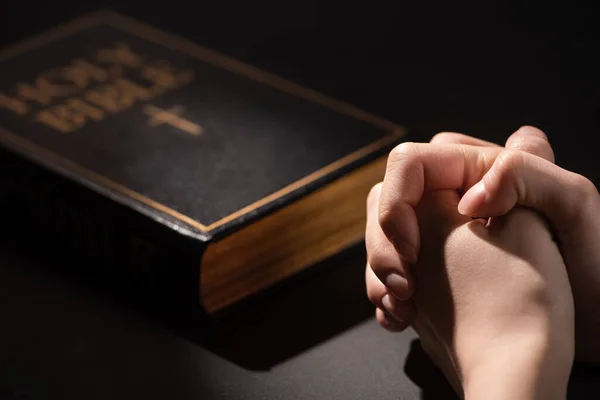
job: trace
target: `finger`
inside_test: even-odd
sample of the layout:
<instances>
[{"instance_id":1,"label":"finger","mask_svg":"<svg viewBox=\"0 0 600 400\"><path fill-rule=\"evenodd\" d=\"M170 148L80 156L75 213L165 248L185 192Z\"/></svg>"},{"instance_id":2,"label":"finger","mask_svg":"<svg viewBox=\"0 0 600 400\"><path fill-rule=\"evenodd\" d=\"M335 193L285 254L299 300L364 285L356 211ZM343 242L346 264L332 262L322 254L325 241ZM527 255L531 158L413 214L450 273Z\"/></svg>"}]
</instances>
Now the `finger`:
<instances>
[{"instance_id":1,"label":"finger","mask_svg":"<svg viewBox=\"0 0 600 400\"><path fill-rule=\"evenodd\" d=\"M551 162L555 161L553 149L552 148L545 133L537 128L529 126L523 126L510 136L506 142L505 147L508 149L520 150L543 158Z\"/></svg>"},{"instance_id":2,"label":"finger","mask_svg":"<svg viewBox=\"0 0 600 400\"><path fill-rule=\"evenodd\" d=\"M451 132L442 132L435 135L430 141L430 143L445 144L459 144L476 146L485 147L500 147L498 144L473 137L464 134Z\"/></svg>"},{"instance_id":3,"label":"finger","mask_svg":"<svg viewBox=\"0 0 600 400\"><path fill-rule=\"evenodd\" d=\"M396 147L390 154L379 200L379 225L386 236L393 244L403 260L411 264L416 262L420 245L418 221L414 209L420 201L425 191L445 189L459 190L464 192L480 180L490 167L495 159L502 151L502 147L483 147L453 144L423 144L406 142Z\"/></svg>"},{"instance_id":4,"label":"finger","mask_svg":"<svg viewBox=\"0 0 600 400\"><path fill-rule=\"evenodd\" d=\"M546 160L521 151L513 150L506 150L499 155L490 169L477 184L470 188L461 199L458 208L462 214L470 216L496 216L505 214L518 204L536 209L546 215L554 224L557 229L567 229L581 219L581 214L593 207L597 207L598 193L593 183L581 175L565 170Z\"/></svg>"},{"instance_id":5,"label":"finger","mask_svg":"<svg viewBox=\"0 0 600 400\"><path fill-rule=\"evenodd\" d=\"M388 315L381 309L377 307L376 312L376 318L378 322L381 326L387 330L394 332L400 332L406 329L410 325L405 322L401 322Z\"/></svg>"},{"instance_id":6,"label":"finger","mask_svg":"<svg viewBox=\"0 0 600 400\"><path fill-rule=\"evenodd\" d=\"M366 276L367 294L370 300L377 308L381 309L398 321L408 324L410 324L413 314L413 306L411 301L401 301L389 294L387 289L375 275L369 265L367 263L366 272Z\"/></svg>"},{"instance_id":7,"label":"finger","mask_svg":"<svg viewBox=\"0 0 600 400\"><path fill-rule=\"evenodd\" d=\"M365 279L367 296L373 305L377 307L382 307L382 299L388 292L387 288L375 274L372 269L368 262L367 262L365 270Z\"/></svg>"},{"instance_id":8,"label":"finger","mask_svg":"<svg viewBox=\"0 0 600 400\"><path fill-rule=\"evenodd\" d=\"M409 299L413 292L413 286L408 264L402 260L393 245L382 231L378 221L378 206L382 184L377 184L370 191L367 201L367 217L365 239L368 263L376 277L397 299L404 300Z\"/></svg>"}]
</instances>

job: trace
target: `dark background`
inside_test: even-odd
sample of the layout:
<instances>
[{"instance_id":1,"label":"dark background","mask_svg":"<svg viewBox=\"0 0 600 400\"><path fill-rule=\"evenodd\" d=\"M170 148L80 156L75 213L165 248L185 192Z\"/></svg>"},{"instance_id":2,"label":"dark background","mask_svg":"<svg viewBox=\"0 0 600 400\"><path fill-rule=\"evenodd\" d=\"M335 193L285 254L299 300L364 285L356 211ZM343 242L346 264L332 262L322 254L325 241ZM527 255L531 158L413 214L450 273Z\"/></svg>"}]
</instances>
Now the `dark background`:
<instances>
[{"instance_id":1,"label":"dark background","mask_svg":"<svg viewBox=\"0 0 600 400\"><path fill-rule=\"evenodd\" d=\"M516 8L505 2L466 3L442 2L222 2L71 2L57 1L43 5L29 2L5 2L0 8L1 45L19 40L99 7L107 7L185 37L406 126L411 132L410 140L424 141L439 131L458 131L501 142L522 124L531 124L545 130L554 146L558 164L589 176L598 185L595 141L599 126L598 12L592 4L519 2ZM45 271L53 266L33 251L16 251L0 245L0 398L99 398L339 398L424 399L448 397L448 386L422 355L412 332L394 336L377 328L364 293L362 245L329 260L314 271L276 289L198 332L176 331L100 293L92 292ZM576 365L570 390L570 398L598 398L600 373L595 369Z\"/></svg>"}]
</instances>

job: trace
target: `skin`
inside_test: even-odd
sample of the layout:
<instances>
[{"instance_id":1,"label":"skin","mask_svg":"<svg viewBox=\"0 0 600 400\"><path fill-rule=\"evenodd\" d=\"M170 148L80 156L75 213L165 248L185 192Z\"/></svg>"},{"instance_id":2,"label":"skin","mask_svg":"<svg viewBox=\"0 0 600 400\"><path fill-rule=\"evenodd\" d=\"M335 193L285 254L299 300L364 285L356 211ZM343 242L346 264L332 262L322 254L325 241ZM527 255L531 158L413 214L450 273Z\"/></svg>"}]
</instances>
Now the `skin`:
<instances>
[{"instance_id":1,"label":"skin","mask_svg":"<svg viewBox=\"0 0 600 400\"><path fill-rule=\"evenodd\" d=\"M574 351L574 313L571 292L564 264L559 251L542 218L529 210L517 209L486 227L486 221L465 217L456 211L459 199L456 191L442 190L426 193L416 209L422 237L422 254L414 269L415 290L412 323L419 335L424 349L444 373L458 394L470 399L564 399ZM369 198L370 220L375 219L380 190L375 189ZM394 325L396 316L384 313L380 321Z\"/></svg>"},{"instance_id":2,"label":"skin","mask_svg":"<svg viewBox=\"0 0 600 400\"><path fill-rule=\"evenodd\" d=\"M376 210L369 208L370 220L366 232L368 259L366 273L367 291L370 299L378 307L377 318L381 325L390 330L397 331L405 329L412 321L414 310L410 299L415 290L414 274L421 249L420 221L415 210L426 193L437 190L451 190L463 195L456 206L457 212L470 217L496 217L505 215L518 206L525 206L535 210L546 218L556 238L569 275L576 309L576 355L578 360L595 363L600 362L600 314L595 311L596 304L600 304L600 248L595 242L600 230L600 197L594 185L585 177L555 166L553 151L544 132L532 127L524 127L512 134L503 147L461 134L445 133L436 135L429 144L405 143L394 149L390 155L384 181L373 189L372 193L379 192Z\"/></svg>"}]
</instances>

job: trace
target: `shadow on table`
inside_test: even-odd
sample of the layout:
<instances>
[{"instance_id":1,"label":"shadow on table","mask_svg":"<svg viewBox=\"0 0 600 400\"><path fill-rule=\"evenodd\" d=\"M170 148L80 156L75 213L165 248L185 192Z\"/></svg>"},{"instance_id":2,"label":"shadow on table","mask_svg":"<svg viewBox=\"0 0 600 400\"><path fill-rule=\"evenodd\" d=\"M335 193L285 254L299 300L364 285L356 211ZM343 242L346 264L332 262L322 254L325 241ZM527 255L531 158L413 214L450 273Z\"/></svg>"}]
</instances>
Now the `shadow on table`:
<instances>
[{"instance_id":1,"label":"shadow on table","mask_svg":"<svg viewBox=\"0 0 600 400\"><path fill-rule=\"evenodd\" d=\"M364 270L366 258L363 244L358 244L324 261L305 272L253 298L243 302L218 318L191 320L179 316L176 305L170 308L163 304L162 308L172 311L169 317L155 313L152 308L134 304L127 300L139 298L134 291L128 293L126 299L90 282L81 282L76 278L55 271L60 269L51 262L24 252L22 248L10 252L15 262L27 267L33 276L38 274L56 276L57 281L86 292L101 302L109 302L111 308L127 309L132 313L142 317L151 323L174 332L209 351L245 369L264 371L360 323L374 315L374 309L366 297L364 282ZM84 265L89 270L91 265Z\"/></svg>"},{"instance_id":2,"label":"shadow on table","mask_svg":"<svg viewBox=\"0 0 600 400\"><path fill-rule=\"evenodd\" d=\"M442 400L446 399L451 400L458 400L457 396L441 371L433 363L424 351L419 340L416 339L411 342L410 350L405 363L404 370L406 376L414 382L422 390L421 397L424 400Z\"/></svg>"},{"instance_id":3,"label":"shadow on table","mask_svg":"<svg viewBox=\"0 0 600 400\"><path fill-rule=\"evenodd\" d=\"M185 331L131 308L127 304L95 292L48 271L49 265L0 246L0 315L3 326L0 343L0 397L15 398L23 394L33 398L90 398L192 398L239 398L243 392L246 398L264 398L264 383L247 369L264 370L328 339L372 316L373 310L364 293L364 248L360 244L324 262L314 270L250 302L211 324Z\"/></svg>"},{"instance_id":4,"label":"shadow on table","mask_svg":"<svg viewBox=\"0 0 600 400\"><path fill-rule=\"evenodd\" d=\"M129 399L133 398L158 399L202 398L207 399L237 399L243 394L248 398L260 398L264 391L262 383L256 376L175 335L136 312L132 312L120 303L93 294L81 286L72 284L42 270L45 265L37 265L23 257L9 253L0 247L0 399Z\"/></svg>"},{"instance_id":5,"label":"shadow on table","mask_svg":"<svg viewBox=\"0 0 600 400\"><path fill-rule=\"evenodd\" d=\"M418 339L412 342L409 354L406 361L404 370L406 374L415 384L421 388L421 398L424 400L442 400L446 399L451 400L455 400L459 399L446 379L443 374L433 363L425 353ZM573 367L568 389L568 399L596 399L600 393L600 366L593 366L579 363L575 363Z\"/></svg>"},{"instance_id":6,"label":"shadow on table","mask_svg":"<svg viewBox=\"0 0 600 400\"><path fill-rule=\"evenodd\" d=\"M197 336L192 332L188 337L192 340L200 338L200 343L209 350L245 368L255 370L266 370L336 335L341 333L374 315L374 309L366 297L364 278L365 259L364 244L360 244L326 260L310 270L264 294L243 304L225 315L213 321L201 335Z\"/></svg>"}]
</instances>

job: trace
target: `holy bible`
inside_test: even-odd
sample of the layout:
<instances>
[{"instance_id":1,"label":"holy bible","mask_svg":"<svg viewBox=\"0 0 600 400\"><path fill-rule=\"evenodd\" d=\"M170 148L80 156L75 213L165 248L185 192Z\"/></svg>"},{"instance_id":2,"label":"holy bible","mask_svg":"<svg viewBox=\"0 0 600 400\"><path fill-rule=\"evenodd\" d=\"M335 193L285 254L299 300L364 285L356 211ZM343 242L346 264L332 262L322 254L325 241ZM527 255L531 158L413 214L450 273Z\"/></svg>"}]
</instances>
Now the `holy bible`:
<instances>
[{"instance_id":1,"label":"holy bible","mask_svg":"<svg viewBox=\"0 0 600 400\"><path fill-rule=\"evenodd\" d=\"M98 11L0 52L0 167L2 230L10 239L25 240L30 251L59 257L65 270L122 291L139 294L163 305L177 300L195 304L211 315L290 277L364 238L365 200L370 187L383 178L387 152L403 138L404 130L396 124L155 28L110 11Z\"/></svg>"}]
</instances>

